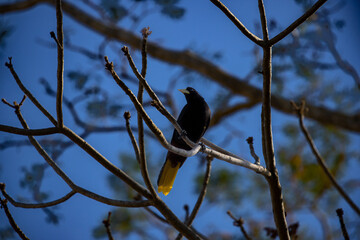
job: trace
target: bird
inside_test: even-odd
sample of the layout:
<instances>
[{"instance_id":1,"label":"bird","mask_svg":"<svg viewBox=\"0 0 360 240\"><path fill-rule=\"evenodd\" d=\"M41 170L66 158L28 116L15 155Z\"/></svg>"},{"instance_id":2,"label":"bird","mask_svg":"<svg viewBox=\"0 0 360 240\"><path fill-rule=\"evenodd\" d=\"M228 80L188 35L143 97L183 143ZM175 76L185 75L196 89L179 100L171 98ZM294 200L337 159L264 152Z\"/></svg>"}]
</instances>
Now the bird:
<instances>
[{"instance_id":1,"label":"bird","mask_svg":"<svg viewBox=\"0 0 360 240\"><path fill-rule=\"evenodd\" d=\"M197 143L205 133L209 125L210 121L211 111L208 105L202 96L192 87L188 87L185 89L177 89L184 94L187 102L180 113L177 121L184 133L192 142ZM177 173L179 169L183 164L187 157L182 156L169 151L168 151L165 162L162 167L157 181L158 189L158 193L162 192L166 196L171 190ZM191 150L192 148L186 144L176 129L174 130L171 141L171 145L186 150Z\"/></svg>"}]
</instances>

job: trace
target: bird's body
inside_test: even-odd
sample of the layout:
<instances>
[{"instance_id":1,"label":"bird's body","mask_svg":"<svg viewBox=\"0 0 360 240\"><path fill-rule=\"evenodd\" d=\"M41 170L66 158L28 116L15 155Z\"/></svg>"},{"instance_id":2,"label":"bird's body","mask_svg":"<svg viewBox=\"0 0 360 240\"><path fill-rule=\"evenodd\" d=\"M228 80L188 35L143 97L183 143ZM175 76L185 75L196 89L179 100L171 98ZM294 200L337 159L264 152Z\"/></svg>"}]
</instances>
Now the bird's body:
<instances>
[{"instance_id":1,"label":"bird's body","mask_svg":"<svg viewBox=\"0 0 360 240\"><path fill-rule=\"evenodd\" d=\"M179 116L177 121L188 138L192 141L196 143L201 139L208 127L210 122L210 117L211 113L210 109L204 99L199 95L195 89L189 87L186 89L180 91L186 96L187 103L182 110ZM160 172L158 180L158 192L163 192L166 196L170 191L176 176L177 170L182 166L186 159L187 158L176 154L169 151L166 156L166 160ZM175 128L172 138L171 143L173 146L187 150L191 150L191 147L187 145Z\"/></svg>"}]
</instances>

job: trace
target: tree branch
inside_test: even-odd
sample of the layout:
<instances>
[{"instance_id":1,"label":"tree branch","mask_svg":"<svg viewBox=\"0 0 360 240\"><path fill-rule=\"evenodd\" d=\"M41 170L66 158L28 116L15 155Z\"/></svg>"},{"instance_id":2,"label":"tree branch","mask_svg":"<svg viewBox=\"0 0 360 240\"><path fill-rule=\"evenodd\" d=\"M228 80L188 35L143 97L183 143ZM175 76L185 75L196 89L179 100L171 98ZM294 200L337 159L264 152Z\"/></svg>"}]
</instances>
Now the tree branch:
<instances>
[{"instance_id":1,"label":"tree branch","mask_svg":"<svg viewBox=\"0 0 360 240\"><path fill-rule=\"evenodd\" d=\"M57 126L57 122L55 119L38 101L31 93L22 83L20 79L14 69L12 63L12 59L13 58L9 57L9 62L7 62L6 61L5 66L8 67L16 82L20 88L24 93L33 103L53 124L53 125Z\"/></svg>"},{"instance_id":2,"label":"tree branch","mask_svg":"<svg viewBox=\"0 0 360 240\"><path fill-rule=\"evenodd\" d=\"M262 73L263 77L262 108L261 121L262 135L263 149L263 154L267 169L271 172L271 176L266 178L269 185L274 219L280 240L290 239L285 213L282 191L275 160L273 141L271 115L271 94L272 72L272 46L263 46L263 53ZM266 44L269 38L268 34L267 23L263 0L258 0L258 4L264 41Z\"/></svg>"},{"instance_id":3,"label":"tree branch","mask_svg":"<svg viewBox=\"0 0 360 240\"><path fill-rule=\"evenodd\" d=\"M356 213L360 216L360 209L340 185L330 171L326 165L326 164L323 158L317 148L308 130L304 124L304 123L305 101L302 101L300 106L297 106L293 101L292 104L298 115L299 119L299 124L302 131L315 157L318 163L325 174L334 186L339 193L345 200Z\"/></svg>"},{"instance_id":4,"label":"tree branch","mask_svg":"<svg viewBox=\"0 0 360 240\"><path fill-rule=\"evenodd\" d=\"M16 223L11 214L7 206L7 201L6 199L4 200L0 198L1 209L2 208L3 208L6 215L10 224L12 227L17 233L22 240L29 240L29 239L23 232Z\"/></svg>"},{"instance_id":5,"label":"tree branch","mask_svg":"<svg viewBox=\"0 0 360 240\"><path fill-rule=\"evenodd\" d=\"M196 216L205 197L207 191L207 187L210 179L211 169L211 165L213 158L214 157L207 157L207 161L206 170L203 182L202 188L199 194L198 198L190 215L191 216L186 217L185 224L190 227L195 219ZM176 240L180 240L183 237L181 233L180 232L176 238Z\"/></svg>"},{"instance_id":6,"label":"tree branch","mask_svg":"<svg viewBox=\"0 0 360 240\"><path fill-rule=\"evenodd\" d=\"M347 232L346 225L345 225L343 217L344 213L343 209L340 208L336 210L337 216L338 216L341 228L344 238L344 240L350 240L349 236Z\"/></svg>"},{"instance_id":7,"label":"tree branch","mask_svg":"<svg viewBox=\"0 0 360 240\"><path fill-rule=\"evenodd\" d=\"M281 40L288 35L299 26L304 22L321 7L327 0L319 0L309 9L300 17L290 25L284 30L270 40L269 39L268 45L271 46L272 46Z\"/></svg>"},{"instance_id":8,"label":"tree branch","mask_svg":"<svg viewBox=\"0 0 360 240\"><path fill-rule=\"evenodd\" d=\"M141 114L137 114L138 130L139 152L140 168L142 176L147 187L151 193L154 199L159 197L151 182L148 171L145 151L144 130L143 122ZM145 78L147 70L147 39L151 32L148 27L142 29L142 45L141 49L142 57L142 62L141 77ZM144 87L141 81L139 81L139 86L138 91L137 98L140 104L143 105L143 97Z\"/></svg>"},{"instance_id":9,"label":"tree branch","mask_svg":"<svg viewBox=\"0 0 360 240\"><path fill-rule=\"evenodd\" d=\"M13 3L5 4L0 5L0 13L12 13L10 12L25 10L34 6L42 2L46 2L45 1L37 0L28 0L24 1L18 1Z\"/></svg>"},{"instance_id":10,"label":"tree branch","mask_svg":"<svg viewBox=\"0 0 360 240\"><path fill-rule=\"evenodd\" d=\"M58 46L57 51L57 60L58 64L57 69L57 85L56 106L58 126L60 128L64 127L63 126L63 114L62 110L63 92L64 78L63 80L64 64L64 48L63 41L64 37L63 32L63 23L62 8L62 4L61 0L57 0L56 3L56 8L57 30L57 38L56 38L54 33L53 38L55 39Z\"/></svg>"},{"instance_id":11,"label":"tree branch","mask_svg":"<svg viewBox=\"0 0 360 240\"><path fill-rule=\"evenodd\" d=\"M108 237L109 240L113 240L114 239L112 235L110 227L111 223L111 212L108 212L108 218L104 220L103 221L104 226L105 226Z\"/></svg>"},{"instance_id":12,"label":"tree branch","mask_svg":"<svg viewBox=\"0 0 360 240\"><path fill-rule=\"evenodd\" d=\"M253 137L248 137L246 140L249 146L250 150L250 152L255 161L255 164L259 165L260 163L260 158L258 156L255 152L253 144Z\"/></svg>"},{"instance_id":13,"label":"tree branch","mask_svg":"<svg viewBox=\"0 0 360 240\"><path fill-rule=\"evenodd\" d=\"M244 225L244 221L243 218L239 217L241 218L237 218L230 212L232 211L227 211L227 213L233 220L233 224L234 226L238 226L240 229L243 235L246 240L250 240L252 239L248 234L245 229L243 225Z\"/></svg>"},{"instance_id":14,"label":"tree branch","mask_svg":"<svg viewBox=\"0 0 360 240\"><path fill-rule=\"evenodd\" d=\"M27 203L19 202L15 200L9 195L7 193L5 189L5 183L0 183L0 189L3 195L12 205L16 207L27 208L44 208L54 206L64 202L71 198L74 194L75 196L76 191L72 190L64 196L56 200L48 202L42 203Z\"/></svg>"},{"instance_id":15,"label":"tree branch","mask_svg":"<svg viewBox=\"0 0 360 240\"><path fill-rule=\"evenodd\" d=\"M60 133L60 130L56 127L47 128L39 129L27 129L29 130L13 127L9 126L0 124L0 131L19 135L34 136L52 135L53 134Z\"/></svg>"}]
</instances>

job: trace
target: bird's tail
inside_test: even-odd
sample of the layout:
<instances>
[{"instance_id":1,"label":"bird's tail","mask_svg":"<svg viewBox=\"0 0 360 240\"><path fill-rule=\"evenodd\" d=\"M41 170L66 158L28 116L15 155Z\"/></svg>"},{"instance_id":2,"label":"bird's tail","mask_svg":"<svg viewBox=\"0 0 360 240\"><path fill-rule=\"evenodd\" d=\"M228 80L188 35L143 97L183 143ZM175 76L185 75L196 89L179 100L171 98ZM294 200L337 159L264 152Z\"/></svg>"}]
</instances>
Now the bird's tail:
<instances>
[{"instance_id":1,"label":"bird's tail","mask_svg":"<svg viewBox=\"0 0 360 240\"><path fill-rule=\"evenodd\" d=\"M177 166L172 166L171 161L168 159L167 158L162 168L157 182L158 186L158 190L159 194L162 191L165 196L171 191L176 175L181 164L179 161L176 165Z\"/></svg>"}]
</instances>

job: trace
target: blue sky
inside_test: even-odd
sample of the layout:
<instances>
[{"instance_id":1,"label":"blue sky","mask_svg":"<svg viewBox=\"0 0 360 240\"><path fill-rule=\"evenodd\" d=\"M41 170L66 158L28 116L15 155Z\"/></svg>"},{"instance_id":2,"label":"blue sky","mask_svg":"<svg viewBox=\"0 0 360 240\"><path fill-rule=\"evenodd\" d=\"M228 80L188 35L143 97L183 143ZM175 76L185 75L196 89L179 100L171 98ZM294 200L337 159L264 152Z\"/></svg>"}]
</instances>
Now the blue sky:
<instances>
[{"instance_id":1,"label":"blue sky","mask_svg":"<svg viewBox=\"0 0 360 240\"><path fill-rule=\"evenodd\" d=\"M252 68L255 63L250 54L253 46L219 10L208 1L191 1L185 0L180 3L187 9L186 14L182 20L177 21L155 14L145 17L135 32L139 32L142 27L149 26L153 32L149 40L158 42L162 45L171 49L181 50L189 48L199 51L221 51L223 57L218 63L222 69L243 78ZM43 43L52 43L48 33L56 29L55 10L48 6L42 5L27 11L8 14L0 18L14 28L7 42L6 48L0 53L0 97L12 102L21 100L22 94L4 64L8 56L12 56L14 67L23 82L49 111L55 116L55 99L45 96L43 88L38 86L39 78L46 78L54 88L56 81L56 49L46 47ZM81 196L77 195L58 207L61 220L59 225L55 226L45 223L45 216L41 210L20 209L9 207L21 229L32 239L45 239L44 235L53 239L92 239L91 229L99 224L106 213L112 208ZM61 157L60 166L78 185L104 195L111 196L106 180L106 171L96 162L76 147L71 147ZM20 172L22 167L44 162L32 147L22 148L10 148L0 152L0 182L6 182L8 193L15 197L26 196L30 193L19 187ZM355 69L360 69L360 59L358 41L360 36L359 1L350 1L338 14L339 18L344 18L347 24L338 37L337 46L343 57L354 65ZM164 200L175 213L183 218L183 204L193 205L197 197L190 186L195 169L189 164L195 159L189 159L179 174L173 190ZM109 135L94 134L86 140L112 162L116 162L120 150L132 147L125 134L114 133ZM276 19L283 28L301 15L302 11L290 0L266 1L267 18ZM200 211L199 218L194 224L202 231L210 226L232 232L238 232L225 213L227 209L223 205L206 211ZM165 65L149 57L147 80L156 89L165 90L167 85L166 80L175 77L179 70L170 65ZM88 49L95 48L101 39L96 33L84 28L64 15L64 33L71 32L71 42L80 45L84 43ZM255 32L255 24L259 19L256 1L223 1L251 31ZM65 72L75 69L80 69L84 72L103 68L99 62L91 62L78 54L65 49ZM251 118L240 117L244 126L242 130L243 138L254 135L256 148L260 153L260 129L259 106L250 111ZM70 189L49 169L46 173L46 177L42 189L51 193L50 200L64 195ZM32 128L48 127L52 125L44 117L38 118L39 113L27 99L21 111ZM93 73L94 79L102 79L101 84L120 100L126 99L105 71L98 70ZM0 123L20 127L15 115L5 104L0 104ZM193 86L198 89L205 98L210 98L217 86L206 81L193 81ZM185 103L183 96L175 91L176 88L185 88L187 83L178 82L174 90L179 110ZM241 145L234 147L236 153L250 159L246 142L241 139ZM120 66L126 59L119 57L119 53L108 50L109 59ZM154 110L149 110L159 126L167 125L163 117ZM162 159L167 152L156 143L152 143L151 147L156 147L155 156ZM275 131L284 118L289 118L279 114L274 116L274 127ZM65 82L65 95L70 96L75 92L72 84ZM0 140L27 138L0 133ZM71 127L74 123L65 109L65 124ZM218 132L210 131L205 137L217 141ZM96 123L111 126L113 121L105 121ZM119 24L125 28L129 28L129 23L124 21ZM214 168L225 165L217 161L213 163ZM86 120L85 111L79 105L79 110ZM4 215L0 213L0 222L5 222ZM139 54L134 59L140 64ZM115 48L120 48L121 44L114 44ZM354 139L359 140L359 136L355 134ZM239 167L240 172L248 171ZM349 77L343 81L352 81ZM215 221L206 221L211 217ZM136 86L130 84L134 91ZM120 144L114 147L113 142ZM329 5L335 2L330 0ZM266 209L268 213L272 210Z\"/></svg>"}]
</instances>

